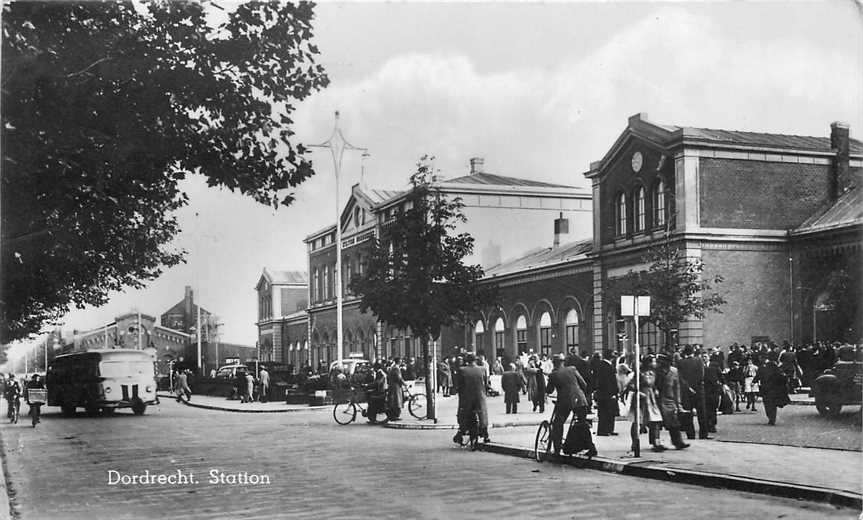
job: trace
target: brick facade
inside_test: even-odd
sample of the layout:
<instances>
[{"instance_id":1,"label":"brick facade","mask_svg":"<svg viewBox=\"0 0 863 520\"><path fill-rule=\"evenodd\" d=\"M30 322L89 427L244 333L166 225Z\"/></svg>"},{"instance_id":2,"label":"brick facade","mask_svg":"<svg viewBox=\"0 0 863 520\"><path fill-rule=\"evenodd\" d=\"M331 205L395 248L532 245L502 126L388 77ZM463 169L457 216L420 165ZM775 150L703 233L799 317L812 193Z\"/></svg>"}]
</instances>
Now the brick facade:
<instances>
[{"instance_id":1,"label":"brick facade","mask_svg":"<svg viewBox=\"0 0 863 520\"><path fill-rule=\"evenodd\" d=\"M798 226L817 209L829 201L830 165L807 164L708 158L700 158L700 206L701 226L706 227L760 229L790 229Z\"/></svg>"}]
</instances>

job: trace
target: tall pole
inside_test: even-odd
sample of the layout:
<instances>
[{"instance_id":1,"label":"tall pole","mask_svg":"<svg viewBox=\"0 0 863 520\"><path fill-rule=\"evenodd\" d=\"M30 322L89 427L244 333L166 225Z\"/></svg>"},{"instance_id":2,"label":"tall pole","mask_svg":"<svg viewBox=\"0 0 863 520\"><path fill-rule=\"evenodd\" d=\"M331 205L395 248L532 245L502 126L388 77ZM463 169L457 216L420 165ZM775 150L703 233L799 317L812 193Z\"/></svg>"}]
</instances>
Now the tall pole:
<instances>
[{"instance_id":1,"label":"tall pole","mask_svg":"<svg viewBox=\"0 0 863 520\"><path fill-rule=\"evenodd\" d=\"M138 311L137 316L137 350L141 350L142 331L141 328L141 315L140 311Z\"/></svg>"},{"instance_id":2,"label":"tall pole","mask_svg":"<svg viewBox=\"0 0 863 520\"><path fill-rule=\"evenodd\" d=\"M339 126L339 111L335 111L335 125L332 135L328 140L320 144L309 146L329 149L333 160L336 185L336 252L335 281L337 324L337 343L336 348L338 364L342 365L343 355L342 282L342 272L341 261L342 251L340 194L339 189L340 173L343 155L345 150L361 150L367 156L367 149L351 145L344 137Z\"/></svg>"},{"instance_id":3,"label":"tall pole","mask_svg":"<svg viewBox=\"0 0 863 520\"><path fill-rule=\"evenodd\" d=\"M640 431L641 421L640 398L640 356L639 333L639 315L638 302L639 296L633 297L634 303L635 341L635 386L635 399L636 437L634 447L636 448L634 454L636 457L640 457Z\"/></svg>"},{"instance_id":4,"label":"tall pole","mask_svg":"<svg viewBox=\"0 0 863 520\"><path fill-rule=\"evenodd\" d=\"M197 365L200 375L201 364L202 360L201 341L201 310L200 305L196 305L197 313Z\"/></svg>"}]
</instances>

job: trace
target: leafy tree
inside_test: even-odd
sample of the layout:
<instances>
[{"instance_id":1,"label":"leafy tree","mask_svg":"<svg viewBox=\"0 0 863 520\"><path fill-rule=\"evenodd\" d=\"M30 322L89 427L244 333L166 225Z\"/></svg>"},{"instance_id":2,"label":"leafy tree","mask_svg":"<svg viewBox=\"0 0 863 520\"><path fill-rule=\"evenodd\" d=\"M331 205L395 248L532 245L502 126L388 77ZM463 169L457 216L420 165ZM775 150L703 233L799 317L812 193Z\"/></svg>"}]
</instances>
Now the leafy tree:
<instances>
[{"instance_id":1,"label":"leafy tree","mask_svg":"<svg viewBox=\"0 0 863 520\"><path fill-rule=\"evenodd\" d=\"M289 190L314 174L303 145L290 143L293 103L328 85L326 73L314 60L318 50L312 43L313 3L252 2L241 4L218 26L207 24L207 15L219 8L215 3L179 2L84 2L4 2L2 25L2 210L0 343L26 337L65 314L71 305L104 305L109 291L126 287L141 288L166 268L182 261L184 252L169 247L180 228L173 212L189 202L179 183L192 173L204 175L208 184L238 191L274 208L294 200Z\"/></svg>"},{"instance_id":2,"label":"leafy tree","mask_svg":"<svg viewBox=\"0 0 863 520\"><path fill-rule=\"evenodd\" d=\"M620 295L651 296L651 314L643 319L653 324L665 333L666 345L671 345L671 331L688 318L703 319L708 312L721 312L720 307L727 302L719 293L714 291L714 286L722 282L723 278L718 274L711 278L705 278L703 274L704 266L700 259L686 258L682 251L666 243L648 250L641 260L651 266L645 271L631 271L622 277L610 281L610 294L613 302L619 301Z\"/></svg>"},{"instance_id":3,"label":"leafy tree","mask_svg":"<svg viewBox=\"0 0 863 520\"><path fill-rule=\"evenodd\" d=\"M436 179L430 167L430 158L423 156L417 166L417 170L410 178L411 188L406 197L406 210L385 228L384 235L372 245L366 272L351 282L351 289L362 297L360 305L362 313L369 309L381 320L400 329L410 328L412 335L420 339L424 361L428 359L430 341L438 339L442 327L458 323L466 323L473 314L493 299L494 289L478 284L484 273L480 265L464 265L463 259L473 252L474 239L467 233L456 233L457 226L467 220L462 210L464 205L460 198L449 198L434 186ZM435 418L434 395L431 374L435 368L425 362L426 394L429 401L429 418Z\"/></svg>"}]
</instances>

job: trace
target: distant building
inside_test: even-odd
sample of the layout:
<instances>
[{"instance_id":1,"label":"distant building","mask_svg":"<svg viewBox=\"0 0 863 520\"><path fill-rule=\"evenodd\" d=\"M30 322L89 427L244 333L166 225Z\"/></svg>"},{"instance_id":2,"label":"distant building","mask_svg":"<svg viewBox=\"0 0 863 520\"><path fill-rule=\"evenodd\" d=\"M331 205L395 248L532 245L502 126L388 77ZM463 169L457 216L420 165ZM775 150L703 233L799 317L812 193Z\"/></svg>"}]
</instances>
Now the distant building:
<instances>
[{"instance_id":1,"label":"distant building","mask_svg":"<svg viewBox=\"0 0 863 520\"><path fill-rule=\"evenodd\" d=\"M307 359L308 345L308 333L306 308L308 304L308 277L307 272L271 270L264 268L256 286L258 306L258 339L262 361L288 362L300 367Z\"/></svg>"}]
</instances>

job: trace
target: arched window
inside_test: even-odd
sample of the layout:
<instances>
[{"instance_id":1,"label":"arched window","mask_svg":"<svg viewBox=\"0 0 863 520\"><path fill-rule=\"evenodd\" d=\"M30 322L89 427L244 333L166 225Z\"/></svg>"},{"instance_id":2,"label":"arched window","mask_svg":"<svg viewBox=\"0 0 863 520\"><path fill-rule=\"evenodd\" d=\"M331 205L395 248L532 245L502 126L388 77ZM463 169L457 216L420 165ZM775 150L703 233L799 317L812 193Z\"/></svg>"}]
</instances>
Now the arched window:
<instances>
[{"instance_id":1,"label":"arched window","mask_svg":"<svg viewBox=\"0 0 863 520\"><path fill-rule=\"evenodd\" d=\"M567 353L572 347L577 351L579 344L579 323L577 311L574 309L570 309L565 318L566 339Z\"/></svg>"},{"instance_id":2,"label":"arched window","mask_svg":"<svg viewBox=\"0 0 863 520\"><path fill-rule=\"evenodd\" d=\"M527 326L526 319L524 315L519 315L516 321L516 340L517 354L521 354L527 352Z\"/></svg>"},{"instance_id":3,"label":"arched window","mask_svg":"<svg viewBox=\"0 0 863 520\"><path fill-rule=\"evenodd\" d=\"M358 206L354 208L354 225L355 227L359 227L360 223L360 218L361 208Z\"/></svg>"},{"instance_id":4,"label":"arched window","mask_svg":"<svg viewBox=\"0 0 863 520\"><path fill-rule=\"evenodd\" d=\"M653 223L654 227L662 227L666 225L666 200L665 187L663 181L659 180L654 186L653 193Z\"/></svg>"},{"instance_id":5,"label":"arched window","mask_svg":"<svg viewBox=\"0 0 863 520\"><path fill-rule=\"evenodd\" d=\"M330 289L330 266L326 266L324 269L323 280L323 300L329 300L331 292Z\"/></svg>"},{"instance_id":6,"label":"arched window","mask_svg":"<svg viewBox=\"0 0 863 520\"><path fill-rule=\"evenodd\" d=\"M623 191L617 195L615 202L616 226L616 234L619 236L624 236L627 232L627 218L626 195Z\"/></svg>"},{"instance_id":7,"label":"arched window","mask_svg":"<svg viewBox=\"0 0 863 520\"><path fill-rule=\"evenodd\" d=\"M475 325L474 330L474 342L473 349L474 353L482 349L482 341L485 330L483 325L482 320L478 320Z\"/></svg>"},{"instance_id":8,"label":"arched window","mask_svg":"<svg viewBox=\"0 0 863 520\"><path fill-rule=\"evenodd\" d=\"M494 348L489 359L493 359L497 356L504 351L504 341L505 327L503 319L499 316L495 323L494 328Z\"/></svg>"},{"instance_id":9,"label":"arched window","mask_svg":"<svg viewBox=\"0 0 863 520\"><path fill-rule=\"evenodd\" d=\"M540 328L539 330L540 334L540 353L544 353L550 356L551 354L552 335L551 320L550 314L547 311L542 313L539 324Z\"/></svg>"},{"instance_id":10,"label":"arched window","mask_svg":"<svg viewBox=\"0 0 863 520\"><path fill-rule=\"evenodd\" d=\"M636 206L635 231L644 231L646 228L646 211L645 190L643 186L637 190Z\"/></svg>"}]
</instances>

